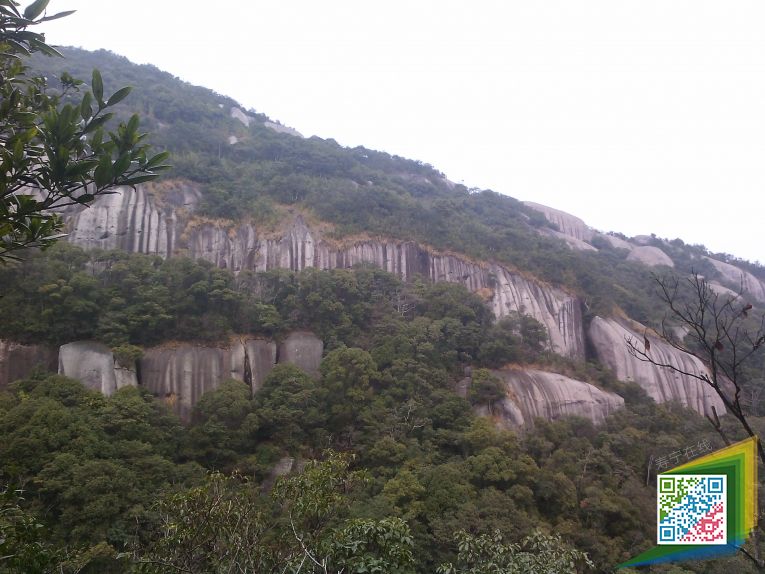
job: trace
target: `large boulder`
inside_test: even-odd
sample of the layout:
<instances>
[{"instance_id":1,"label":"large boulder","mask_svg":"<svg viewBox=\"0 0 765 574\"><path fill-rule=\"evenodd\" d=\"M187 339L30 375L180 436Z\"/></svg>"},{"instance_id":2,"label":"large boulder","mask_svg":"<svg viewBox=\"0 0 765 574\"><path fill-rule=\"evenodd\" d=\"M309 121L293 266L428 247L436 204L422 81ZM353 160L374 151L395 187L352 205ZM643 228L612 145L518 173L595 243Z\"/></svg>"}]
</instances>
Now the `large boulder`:
<instances>
[{"instance_id":1,"label":"large boulder","mask_svg":"<svg viewBox=\"0 0 765 574\"><path fill-rule=\"evenodd\" d=\"M88 388L99 391L108 397L116 391L124 386L137 386L137 379L135 370L118 365L111 351L105 344L91 341L79 341L62 345L59 350L58 373L80 381Z\"/></svg>"},{"instance_id":2,"label":"large boulder","mask_svg":"<svg viewBox=\"0 0 765 574\"><path fill-rule=\"evenodd\" d=\"M674 267L674 263L670 257L663 251L659 248L654 246L635 246L631 251L627 257L627 261L637 261L649 266L663 266Z\"/></svg>"},{"instance_id":3,"label":"large boulder","mask_svg":"<svg viewBox=\"0 0 765 574\"><path fill-rule=\"evenodd\" d=\"M568 416L578 416L586 418L597 424L602 423L607 415L624 406L624 399L616 394L601 390L590 384L570 378L560 374L533 369L512 368L492 371L493 375L501 379L505 384L506 394L504 399L488 407L481 409L482 414L490 414L502 426L524 429L532 427L535 418L554 420Z\"/></svg>"}]
</instances>

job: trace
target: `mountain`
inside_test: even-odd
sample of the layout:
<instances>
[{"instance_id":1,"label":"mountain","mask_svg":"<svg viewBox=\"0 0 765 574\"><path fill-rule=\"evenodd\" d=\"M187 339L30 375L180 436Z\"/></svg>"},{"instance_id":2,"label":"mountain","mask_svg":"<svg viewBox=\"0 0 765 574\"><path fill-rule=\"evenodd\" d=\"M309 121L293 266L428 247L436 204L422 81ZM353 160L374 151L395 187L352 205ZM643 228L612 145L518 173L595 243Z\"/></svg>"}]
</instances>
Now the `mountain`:
<instances>
[{"instance_id":1,"label":"mountain","mask_svg":"<svg viewBox=\"0 0 765 574\"><path fill-rule=\"evenodd\" d=\"M655 269L703 272L721 291L740 288L757 303L765 303L765 270L748 264L746 269L712 258L700 248L650 237L626 238L593 230L577 218L552 208L454 184L431 166L363 148L345 149L332 140L308 139L261 114L243 110L229 98L182 82L150 66L136 66L112 53L69 50L65 61L39 57L34 64L51 78L65 66L77 77L99 66L108 88L130 83L136 87L122 118L134 110L140 112L156 146L173 152L174 172L159 183L105 196L88 209L77 207L63 214L68 223L70 243L88 249L112 249L169 257L185 255L237 273L245 270L254 271L350 268L361 263L372 264L410 282L415 276L461 284L483 297L497 319L516 312L532 317L546 327L549 350L573 360L596 359L625 379L638 382L655 401L676 400L702 413L724 409L717 397L688 377L659 384L653 369L628 356L622 337L634 336L657 324L660 316L650 296L650 273ZM190 409L201 391L187 392L180 402ZM667 361L677 365L686 359L667 348ZM156 392L164 395L181 386L176 380Z\"/></svg>"},{"instance_id":2,"label":"mountain","mask_svg":"<svg viewBox=\"0 0 765 574\"><path fill-rule=\"evenodd\" d=\"M128 83L135 88L117 116L138 112L155 148L170 150L174 169L159 181L100 197L92 206L62 210L68 241L30 257L24 265L0 269L0 388L33 375L39 367L70 377L109 397L128 386L147 391L181 417L199 442L181 457L215 468L245 467L264 480L280 457L302 458L326 444L364 451L360 459L378 474L372 513L395 507L407 513L403 500L426 496L411 484L438 480L417 459L444 465L486 465L464 495L481 509L474 524L491 523L488 503L474 501L501 491L518 514L554 524L605 564L625 550L640 530L639 514L650 516L642 493L609 516L604 496L641 487L647 448L681 448L682 427L699 429L703 419L676 405L707 415L726 411L717 394L691 377L659 369L629 354L624 340L649 341L655 356L692 374L707 367L661 342L653 333L665 315L655 296L652 274L701 272L722 295L740 291L756 312L765 308L765 268L674 240L604 233L557 209L457 184L429 165L361 147L347 149L330 140L308 137L211 90L191 86L149 65L138 66L112 53L65 49L66 60L34 58L34 67L52 81L64 68L78 78L99 67L108 93ZM277 378L292 364L322 383L322 416L307 406L270 407ZM481 438L483 420L520 433L535 470L527 483L518 469L499 470L485 449L515 453L508 439ZM209 414L231 390L230 379L247 385L246 410L257 408L251 434L268 447L253 446L242 438L245 415ZM589 443L570 447L617 473L587 490L583 471L560 450L580 423ZM441 549L459 518L428 520L413 514L421 538ZM587 540L611 529L612 542ZM557 466L545 466L548 455L562 459ZM752 367L758 385L764 365ZM422 563L444 557L439 549Z\"/></svg>"}]
</instances>

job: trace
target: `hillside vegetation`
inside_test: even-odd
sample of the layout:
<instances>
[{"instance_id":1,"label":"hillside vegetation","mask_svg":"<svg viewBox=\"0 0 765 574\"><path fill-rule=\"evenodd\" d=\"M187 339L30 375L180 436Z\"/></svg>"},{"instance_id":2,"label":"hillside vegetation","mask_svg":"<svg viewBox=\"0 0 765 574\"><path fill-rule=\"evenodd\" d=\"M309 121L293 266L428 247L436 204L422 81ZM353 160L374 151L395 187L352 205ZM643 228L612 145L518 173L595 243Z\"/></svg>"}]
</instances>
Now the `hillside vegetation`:
<instances>
[{"instance_id":1,"label":"hillside vegetation","mask_svg":"<svg viewBox=\"0 0 765 574\"><path fill-rule=\"evenodd\" d=\"M240 381L228 380L199 400L187 425L144 389L128 387L106 397L60 375L36 372L0 392L0 572L259 572L432 573L532 572L532 556L538 572L602 572L654 545L655 496L650 459L707 440L717 448L723 443L701 415L672 403L657 405L635 384L622 381L588 354L580 361L552 354L543 324L517 311L496 320L482 297L459 284L406 280L367 265L331 270L230 271L201 260L83 249L61 242L47 251L31 253L23 264L0 268L0 338L20 343L57 345L90 338L108 344L118 360L134 363L147 346L185 342L214 345L244 334L279 340L296 329L311 329L326 345L317 378L289 364L276 364L257 393ZM581 297L586 318L624 314L647 325L658 325L665 311L656 302L650 269L602 240L593 251L572 251L564 241L539 232L555 228L541 213L510 197L453 183L431 166L365 148L344 148L333 141L276 132L265 114L243 110L230 98L187 84L151 66L138 66L112 53L65 49L66 60L32 59L54 89L61 70L83 78L99 67L108 92L127 84L135 89L116 116L138 112L154 146L171 152L174 169L163 178L193 182L201 192L198 217L248 221L265 229L276 226L290 207L323 224L326 236L337 240L362 234L410 241L475 260L495 262ZM546 368L623 396L626 404L597 427L586 419L536 420L533 430L514 432L497 424L496 407L506 394L492 368ZM698 272L718 278L704 247L652 238L674 261L676 273ZM735 557L656 572L753 572L750 563ZM762 383L763 357L747 373L753 393ZM744 438L734 424L722 420L729 438ZM765 279L763 267L739 261L753 275ZM507 570L487 569L494 559L503 560ZM473 386L457 392L469 372Z\"/></svg>"}]
</instances>

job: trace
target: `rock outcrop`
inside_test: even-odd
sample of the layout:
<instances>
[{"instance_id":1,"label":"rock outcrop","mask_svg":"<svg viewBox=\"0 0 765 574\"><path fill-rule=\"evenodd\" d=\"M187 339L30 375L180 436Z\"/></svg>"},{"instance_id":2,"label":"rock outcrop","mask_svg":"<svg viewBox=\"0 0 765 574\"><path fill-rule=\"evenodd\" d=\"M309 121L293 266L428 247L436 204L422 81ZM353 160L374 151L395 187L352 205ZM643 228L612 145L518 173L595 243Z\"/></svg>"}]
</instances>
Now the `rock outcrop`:
<instances>
[{"instance_id":1,"label":"rock outcrop","mask_svg":"<svg viewBox=\"0 0 765 574\"><path fill-rule=\"evenodd\" d=\"M152 195L142 187L135 193L123 191L100 198L89 209L81 208L63 214L70 231L69 241L86 248L116 248L168 257L176 253L185 253L192 257L210 261L219 267L239 271L245 269L260 271L282 268L298 271L310 267L323 269L346 268L359 263L373 264L405 279L421 274L430 280L463 283L469 290L489 292L488 302L498 318L514 311L531 315L548 329L551 351L574 358L584 358L584 334L579 301L566 292L526 278L499 265L473 262L459 255L438 253L415 243L381 239L361 239L340 244L324 240L319 233L309 228L300 216L296 217L278 238L260 237L253 225L207 220L189 216L199 196L194 188L180 184Z\"/></svg>"},{"instance_id":2,"label":"rock outcrop","mask_svg":"<svg viewBox=\"0 0 765 574\"><path fill-rule=\"evenodd\" d=\"M642 345L645 328L638 325L631 325L624 321L595 317L589 327L589 337L598 359L605 365L612 369L620 380L637 382L655 402L676 401L702 414L711 414L713 405L719 415L724 413L725 409L722 401L711 388L695 378L677 373L667 368L662 368L640 360L628 353L626 340L630 338ZM697 359L678 351L649 333L650 356L660 363L674 365L688 373L706 373L708 369Z\"/></svg>"},{"instance_id":3,"label":"rock outcrop","mask_svg":"<svg viewBox=\"0 0 765 574\"><path fill-rule=\"evenodd\" d=\"M593 238L594 234L593 230L586 225L584 221L577 217L562 211L540 204L533 202L525 201L524 204L542 213L548 221L556 226L559 232L584 242L588 242Z\"/></svg>"},{"instance_id":4,"label":"rock outcrop","mask_svg":"<svg viewBox=\"0 0 765 574\"><path fill-rule=\"evenodd\" d=\"M535 418L554 420L567 416L578 416L586 418L597 424L602 423L607 415L624 406L624 399L616 394L601 390L594 386L559 374L532 369L519 369L492 370L493 375L501 379L506 386L506 397L492 406L479 409L480 414L491 415L500 425L511 428L527 429L531 427Z\"/></svg>"},{"instance_id":5,"label":"rock outcrop","mask_svg":"<svg viewBox=\"0 0 765 574\"><path fill-rule=\"evenodd\" d=\"M569 248L581 251L597 251L597 248L577 238L555 230L543 228L540 228L540 232L546 235L560 239L566 242Z\"/></svg>"},{"instance_id":6,"label":"rock outcrop","mask_svg":"<svg viewBox=\"0 0 765 574\"><path fill-rule=\"evenodd\" d=\"M57 357L58 353L55 348L44 345L27 345L5 340L0 340L0 389L17 380L28 377L36 369L55 372L57 368Z\"/></svg>"},{"instance_id":7,"label":"rock outcrop","mask_svg":"<svg viewBox=\"0 0 765 574\"><path fill-rule=\"evenodd\" d=\"M89 207L77 206L68 208L61 213L66 222L69 233L67 240L84 248L117 249L132 252L158 255L166 258L175 253L184 222L181 216L183 211L193 207L199 199L199 194L193 187L179 184L163 194L163 206L156 200L145 186L139 186L136 191L117 188L114 193L103 195Z\"/></svg>"},{"instance_id":8,"label":"rock outcrop","mask_svg":"<svg viewBox=\"0 0 765 574\"><path fill-rule=\"evenodd\" d=\"M193 407L206 392L216 389L224 380L233 379L248 383L255 393L262 385L264 380L276 362L276 346L273 342L260 339L244 338L224 347L213 347L184 343L146 349L140 363L140 384L157 397L165 401L184 420L189 420Z\"/></svg>"},{"instance_id":9,"label":"rock outcrop","mask_svg":"<svg viewBox=\"0 0 765 574\"><path fill-rule=\"evenodd\" d=\"M672 267L674 267L674 263L670 257L659 248L654 246L634 246L627 257L627 261L637 261L649 266L658 266L662 265Z\"/></svg>"},{"instance_id":10,"label":"rock outcrop","mask_svg":"<svg viewBox=\"0 0 765 574\"><path fill-rule=\"evenodd\" d=\"M79 341L60 346L58 360L58 373L71 378L79 380L88 388L99 391L108 397L116 391L124 386L137 386L137 379L135 370L118 365L111 351L107 346L97 342L87 341Z\"/></svg>"},{"instance_id":11,"label":"rock outcrop","mask_svg":"<svg viewBox=\"0 0 765 574\"><path fill-rule=\"evenodd\" d=\"M311 375L315 377L319 377L319 368L323 354L324 346L322 340L317 337L313 333L305 331L298 331L290 334L279 346L278 359L278 363L289 363L294 365Z\"/></svg>"},{"instance_id":12,"label":"rock outcrop","mask_svg":"<svg viewBox=\"0 0 765 574\"><path fill-rule=\"evenodd\" d=\"M712 264L719 273L722 279L733 287L736 292L742 291L756 300L760 302L765 302L765 283L750 273L735 266L712 258L706 257L705 259Z\"/></svg>"}]
</instances>

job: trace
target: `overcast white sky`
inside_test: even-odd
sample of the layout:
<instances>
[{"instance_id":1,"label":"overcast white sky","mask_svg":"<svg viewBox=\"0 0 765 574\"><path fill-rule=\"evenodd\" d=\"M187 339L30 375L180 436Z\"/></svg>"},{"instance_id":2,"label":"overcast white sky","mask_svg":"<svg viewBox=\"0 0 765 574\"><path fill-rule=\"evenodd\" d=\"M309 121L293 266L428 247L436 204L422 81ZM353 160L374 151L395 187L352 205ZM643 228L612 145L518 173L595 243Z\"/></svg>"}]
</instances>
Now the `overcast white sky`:
<instances>
[{"instance_id":1,"label":"overcast white sky","mask_svg":"<svg viewBox=\"0 0 765 574\"><path fill-rule=\"evenodd\" d=\"M652 0L462 1L264 0L202 2L194 0L51 0L50 12L77 9L77 14L45 26L50 43L108 49L139 63L151 63L189 82L209 87L308 135L331 138L346 146L362 145L430 163L454 181L549 205L576 215L598 230L676 238L765 263L762 222L765 208L765 1Z\"/></svg>"}]
</instances>

